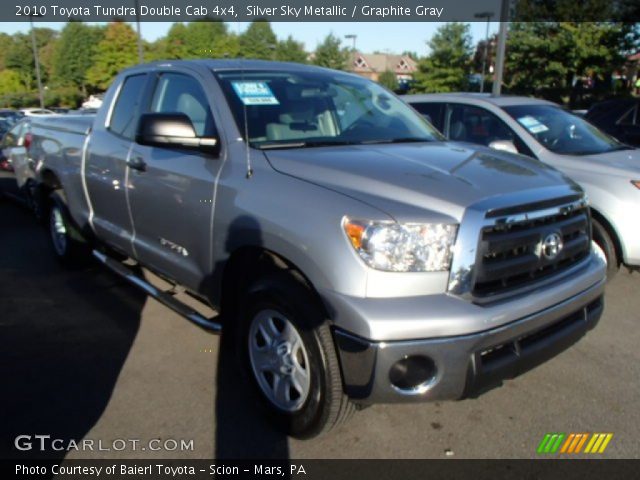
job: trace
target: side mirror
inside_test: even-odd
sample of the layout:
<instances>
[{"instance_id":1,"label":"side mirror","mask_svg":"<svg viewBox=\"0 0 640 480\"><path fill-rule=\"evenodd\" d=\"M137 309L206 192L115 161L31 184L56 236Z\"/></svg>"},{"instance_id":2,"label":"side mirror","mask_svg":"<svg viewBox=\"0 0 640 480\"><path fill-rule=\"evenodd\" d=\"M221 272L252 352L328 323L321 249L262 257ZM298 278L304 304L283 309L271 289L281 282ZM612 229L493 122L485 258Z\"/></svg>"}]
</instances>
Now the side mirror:
<instances>
[{"instance_id":1,"label":"side mirror","mask_svg":"<svg viewBox=\"0 0 640 480\"><path fill-rule=\"evenodd\" d=\"M217 138L213 137L198 137L191 121L188 116L182 113L147 113L140 116L135 139L137 143L142 145L162 147L174 147L185 148L203 151L210 153L217 153L219 147Z\"/></svg>"},{"instance_id":2,"label":"side mirror","mask_svg":"<svg viewBox=\"0 0 640 480\"><path fill-rule=\"evenodd\" d=\"M494 140L489 145L490 148L501 151L518 154L519 153L514 143L510 140Z\"/></svg>"}]
</instances>

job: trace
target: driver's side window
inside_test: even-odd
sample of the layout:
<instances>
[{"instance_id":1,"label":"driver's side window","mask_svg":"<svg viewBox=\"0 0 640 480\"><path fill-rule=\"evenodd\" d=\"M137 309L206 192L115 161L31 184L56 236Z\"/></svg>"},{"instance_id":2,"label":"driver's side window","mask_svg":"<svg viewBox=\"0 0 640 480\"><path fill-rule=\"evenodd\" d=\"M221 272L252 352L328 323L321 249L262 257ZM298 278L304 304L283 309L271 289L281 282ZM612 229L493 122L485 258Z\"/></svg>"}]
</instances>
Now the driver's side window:
<instances>
[{"instance_id":1,"label":"driver's side window","mask_svg":"<svg viewBox=\"0 0 640 480\"><path fill-rule=\"evenodd\" d=\"M205 93L197 80L185 74L163 73L159 78L151 105L150 113L183 113L190 119L198 137L211 137L215 135L215 129L212 114Z\"/></svg>"}]
</instances>

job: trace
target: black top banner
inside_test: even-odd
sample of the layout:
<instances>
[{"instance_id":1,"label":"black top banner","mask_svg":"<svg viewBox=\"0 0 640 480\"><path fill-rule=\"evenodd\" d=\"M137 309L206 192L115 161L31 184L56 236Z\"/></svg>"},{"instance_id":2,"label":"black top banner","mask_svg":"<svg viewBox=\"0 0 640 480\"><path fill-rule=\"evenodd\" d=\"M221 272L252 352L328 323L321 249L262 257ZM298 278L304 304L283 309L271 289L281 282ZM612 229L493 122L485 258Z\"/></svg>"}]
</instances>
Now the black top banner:
<instances>
[{"instance_id":1,"label":"black top banner","mask_svg":"<svg viewBox=\"0 0 640 480\"><path fill-rule=\"evenodd\" d=\"M419 22L484 21L489 17L493 21L569 21L573 22L612 21L636 22L640 20L640 2L635 0L289 0L12 0L0 4L0 22L22 22L31 20L61 22L76 20L88 22L122 20L128 21L167 22L204 20L249 21L262 19L274 22L370 22L393 21Z\"/></svg>"}]
</instances>

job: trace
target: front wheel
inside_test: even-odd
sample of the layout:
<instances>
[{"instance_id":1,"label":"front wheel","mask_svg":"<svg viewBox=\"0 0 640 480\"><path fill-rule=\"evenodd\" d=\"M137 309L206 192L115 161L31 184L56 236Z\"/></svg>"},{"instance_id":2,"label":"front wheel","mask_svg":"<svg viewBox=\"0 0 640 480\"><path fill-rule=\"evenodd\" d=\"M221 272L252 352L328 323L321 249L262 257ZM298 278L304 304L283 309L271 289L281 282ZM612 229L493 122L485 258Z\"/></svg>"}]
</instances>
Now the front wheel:
<instances>
[{"instance_id":1,"label":"front wheel","mask_svg":"<svg viewBox=\"0 0 640 480\"><path fill-rule=\"evenodd\" d=\"M605 256L607 263L607 281L612 280L614 276L619 272L620 265L614 241L608 231L601 223L594 219L592 219L592 225L593 239L602 250Z\"/></svg>"},{"instance_id":2,"label":"front wheel","mask_svg":"<svg viewBox=\"0 0 640 480\"><path fill-rule=\"evenodd\" d=\"M355 411L355 406L343 392L339 365L329 325L318 302L304 282L294 271L279 271L268 275L254 283L248 290L240 315L241 333L237 336L244 366L268 415L277 427L289 435L299 438L310 438L328 431L348 418Z\"/></svg>"}]
</instances>

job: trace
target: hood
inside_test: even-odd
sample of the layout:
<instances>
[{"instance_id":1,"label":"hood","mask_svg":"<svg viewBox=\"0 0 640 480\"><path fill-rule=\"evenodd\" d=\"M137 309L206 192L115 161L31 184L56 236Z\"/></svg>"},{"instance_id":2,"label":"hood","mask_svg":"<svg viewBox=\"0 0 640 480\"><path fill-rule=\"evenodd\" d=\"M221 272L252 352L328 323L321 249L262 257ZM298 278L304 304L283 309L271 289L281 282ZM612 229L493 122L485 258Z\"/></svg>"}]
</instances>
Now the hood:
<instances>
[{"instance_id":1,"label":"hood","mask_svg":"<svg viewBox=\"0 0 640 480\"><path fill-rule=\"evenodd\" d=\"M626 172L635 173L636 178L640 176L640 149L631 149L620 150L604 153L579 157L589 162L591 167L594 167L600 170L610 170L613 174L624 175Z\"/></svg>"},{"instance_id":2,"label":"hood","mask_svg":"<svg viewBox=\"0 0 640 480\"><path fill-rule=\"evenodd\" d=\"M364 145L276 150L268 150L264 152L275 170L334 190L365 202L387 213L399 221L418 220L425 210L449 216L459 221L466 207L489 197L519 192L526 190L563 185L570 181L559 172L535 160L500 152L483 147L450 143L430 142L405 144Z\"/></svg>"}]
</instances>

